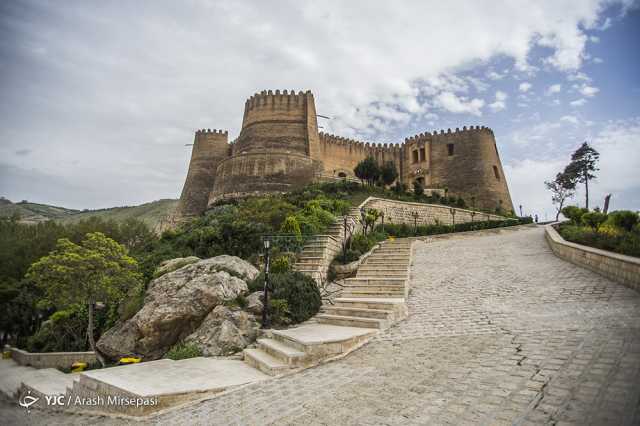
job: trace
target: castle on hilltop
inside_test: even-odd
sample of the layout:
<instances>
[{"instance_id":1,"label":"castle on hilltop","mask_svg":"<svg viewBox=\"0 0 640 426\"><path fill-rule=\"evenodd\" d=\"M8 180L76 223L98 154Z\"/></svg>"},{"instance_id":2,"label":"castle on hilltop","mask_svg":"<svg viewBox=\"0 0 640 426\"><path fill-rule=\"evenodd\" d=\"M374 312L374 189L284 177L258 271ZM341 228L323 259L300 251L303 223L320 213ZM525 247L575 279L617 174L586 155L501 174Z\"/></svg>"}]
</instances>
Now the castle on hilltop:
<instances>
[{"instance_id":1,"label":"castle on hilltop","mask_svg":"<svg viewBox=\"0 0 640 426\"><path fill-rule=\"evenodd\" d=\"M178 206L177 215L182 218L200 215L216 202L224 199L290 191L314 181L355 178L354 169L358 162L371 155L381 164L390 161L394 163L399 173L398 181L411 187L415 181L430 189L448 189L448 194L462 197L477 208L513 211L513 207L492 129L479 126L415 135L398 144L378 144L358 141L318 132L317 118L313 94L309 91L303 92L268 90L254 95L246 101L241 131L236 141L228 142L228 131L204 129L196 131L188 173Z\"/></svg>"}]
</instances>

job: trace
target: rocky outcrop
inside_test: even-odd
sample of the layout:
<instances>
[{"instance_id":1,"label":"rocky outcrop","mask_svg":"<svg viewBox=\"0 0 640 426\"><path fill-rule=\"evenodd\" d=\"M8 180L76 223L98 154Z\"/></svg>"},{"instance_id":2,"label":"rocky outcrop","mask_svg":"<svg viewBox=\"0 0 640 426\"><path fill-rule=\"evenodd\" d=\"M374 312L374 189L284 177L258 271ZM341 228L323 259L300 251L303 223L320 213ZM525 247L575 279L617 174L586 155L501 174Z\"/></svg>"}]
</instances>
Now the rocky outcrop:
<instances>
[{"instance_id":1,"label":"rocky outcrop","mask_svg":"<svg viewBox=\"0 0 640 426\"><path fill-rule=\"evenodd\" d=\"M261 315L263 310L264 305L263 300L264 302L264 295L263 291L257 291L250 294L246 299L247 303L246 308L247 311L256 315Z\"/></svg>"},{"instance_id":2,"label":"rocky outcrop","mask_svg":"<svg viewBox=\"0 0 640 426\"><path fill-rule=\"evenodd\" d=\"M154 277L157 278L167 273L172 272L185 266L191 264L195 263L201 260L201 259L195 256L190 256L188 257L171 259L163 262L160 265L154 272Z\"/></svg>"},{"instance_id":3,"label":"rocky outcrop","mask_svg":"<svg viewBox=\"0 0 640 426\"><path fill-rule=\"evenodd\" d=\"M98 350L110 358L117 358L128 355L142 356L145 360L159 358L173 345L198 330L207 316L218 306L248 292L247 281L255 278L259 271L246 261L234 256L222 255L188 265L155 279L149 284L143 307L130 319L110 329L102 336L97 345Z\"/></svg>"},{"instance_id":4,"label":"rocky outcrop","mask_svg":"<svg viewBox=\"0 0 640 426\"><path fill-rule=\"evenodd\" d=\"M204 356L215 356L230 355L243 349L256 340L259 327L260 326L253 315L244 311L239 308L230 308L223 305L219 305L210 312L198 329L186 338L185 342L194 344L200 348Z\"/></svg>"}]
</instances>

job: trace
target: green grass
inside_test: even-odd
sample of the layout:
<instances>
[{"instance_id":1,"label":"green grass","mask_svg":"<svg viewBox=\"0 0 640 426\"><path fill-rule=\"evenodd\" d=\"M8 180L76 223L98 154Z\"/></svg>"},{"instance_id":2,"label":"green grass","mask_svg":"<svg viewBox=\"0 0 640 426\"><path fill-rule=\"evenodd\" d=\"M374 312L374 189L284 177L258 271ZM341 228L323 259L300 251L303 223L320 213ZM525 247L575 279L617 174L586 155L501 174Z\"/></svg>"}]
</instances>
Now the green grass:
<instances>
[{"instance_id":1,"label":"green grass","mask_svg":"<svg viewBox=\"0 0 640 426\"><path fill-rule=\"evenodd\" d=\"M78 210L70 209L62 207L36 203L24 202L13 203L5 199L0 199L0 217L10 217L14 215L18 215L22 223L33 224L53 219L60 219L78 212Z\"/></svg>"},{"instance_id":2,"label":"green grass","mask_svg":"<svg viewBox=\"0 0 640 426\"><path fill-rule=\"evenodd\" d=\"M169 213L174 210L179 200L167 199L163 199L135 206L129 206L95 210L88 210L69 215L60 219L60 223L76 223L82 220L92 217L98 217L105 220L123 221L133 218L143 222L152 228L156 225Z\"/></svg>"}]
</instances>

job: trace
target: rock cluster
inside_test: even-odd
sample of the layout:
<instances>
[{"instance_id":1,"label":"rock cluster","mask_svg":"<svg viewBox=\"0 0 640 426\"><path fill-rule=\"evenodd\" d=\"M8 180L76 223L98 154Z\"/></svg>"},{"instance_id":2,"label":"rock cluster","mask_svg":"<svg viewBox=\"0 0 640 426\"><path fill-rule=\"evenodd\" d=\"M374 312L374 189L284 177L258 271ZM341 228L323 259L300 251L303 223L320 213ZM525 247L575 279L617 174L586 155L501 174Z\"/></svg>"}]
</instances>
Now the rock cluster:
<instances>
[{"instance_id":1,"label":"rock cluster","mask_svg":"<svg viewBox=\"0 0 640 426\"><path fill-rule=\"evenodd\" d=\"M229 309L225 304L232 305L238 296L248 293L247 281L254 279L258 274L258 270L249 263L237 257L222 255L210 259L200 260L154 279L149 285L142 308L130 319L113 327L105 333L97 343L98 350L107 356L114 359L124 356L133 355L140 356L146 360L160 358L175 344L186 339L197 345L208 355L226 355L236 350L240 350L255 339L258 326L253 315L238 309Z\"/></svg>"}]
</instances>

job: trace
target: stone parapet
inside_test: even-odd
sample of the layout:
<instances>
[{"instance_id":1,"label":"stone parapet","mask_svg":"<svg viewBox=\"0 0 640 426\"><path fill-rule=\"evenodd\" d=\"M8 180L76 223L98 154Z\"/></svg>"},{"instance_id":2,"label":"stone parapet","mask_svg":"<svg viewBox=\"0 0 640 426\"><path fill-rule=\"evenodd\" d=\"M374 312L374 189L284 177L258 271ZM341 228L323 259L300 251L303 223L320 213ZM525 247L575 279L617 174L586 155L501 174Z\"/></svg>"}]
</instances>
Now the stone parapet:
<instances>
[{"instance_id":1,"label":"stone parapet","mask_svg":"<svg viewBox=\"0 0 640 426\"><path fill-rule=\"evenodd\" d=\"M20 365L25 366L29 366L40 369L49 368L69 368L75 362L85 362L89 364L97 362L96 356L94 352L61 352L39 353L33 353L11 347L7 347L11 354L11 358Z\"/></svg>"},{"instance_id":2,"label":"stone parapet","mask_svg":"<svg viewBox=\"0 0 640 426\"><path fill-rule=\"evenodd\" d=\"M555 224L545 225L545 237L552 251L559 257L565 260L588 269L637 291L640 291L640 259L633 257L594 248L570 242L563 239L554 227Z\"/></svg>"},{"instance_id":3,"label":"stone parapet","mask_svg":"<svg viewBox=\"0 0 640 426\"><path fill-rule=\"evenodd\" d=\"M372 208L383 212L385 223L414 225L414 220L417 225L431 225L438 224L449 225L453 224L454 217L451 213L452 209L455 213L455 224L471 222L506 220L506 217L480 212L475 212L470 210L439 205L397 201L393 200L370 197L362 204L366 208ZM418 217L413 219L416 212Z\"/></svg>"}]
</instances>

